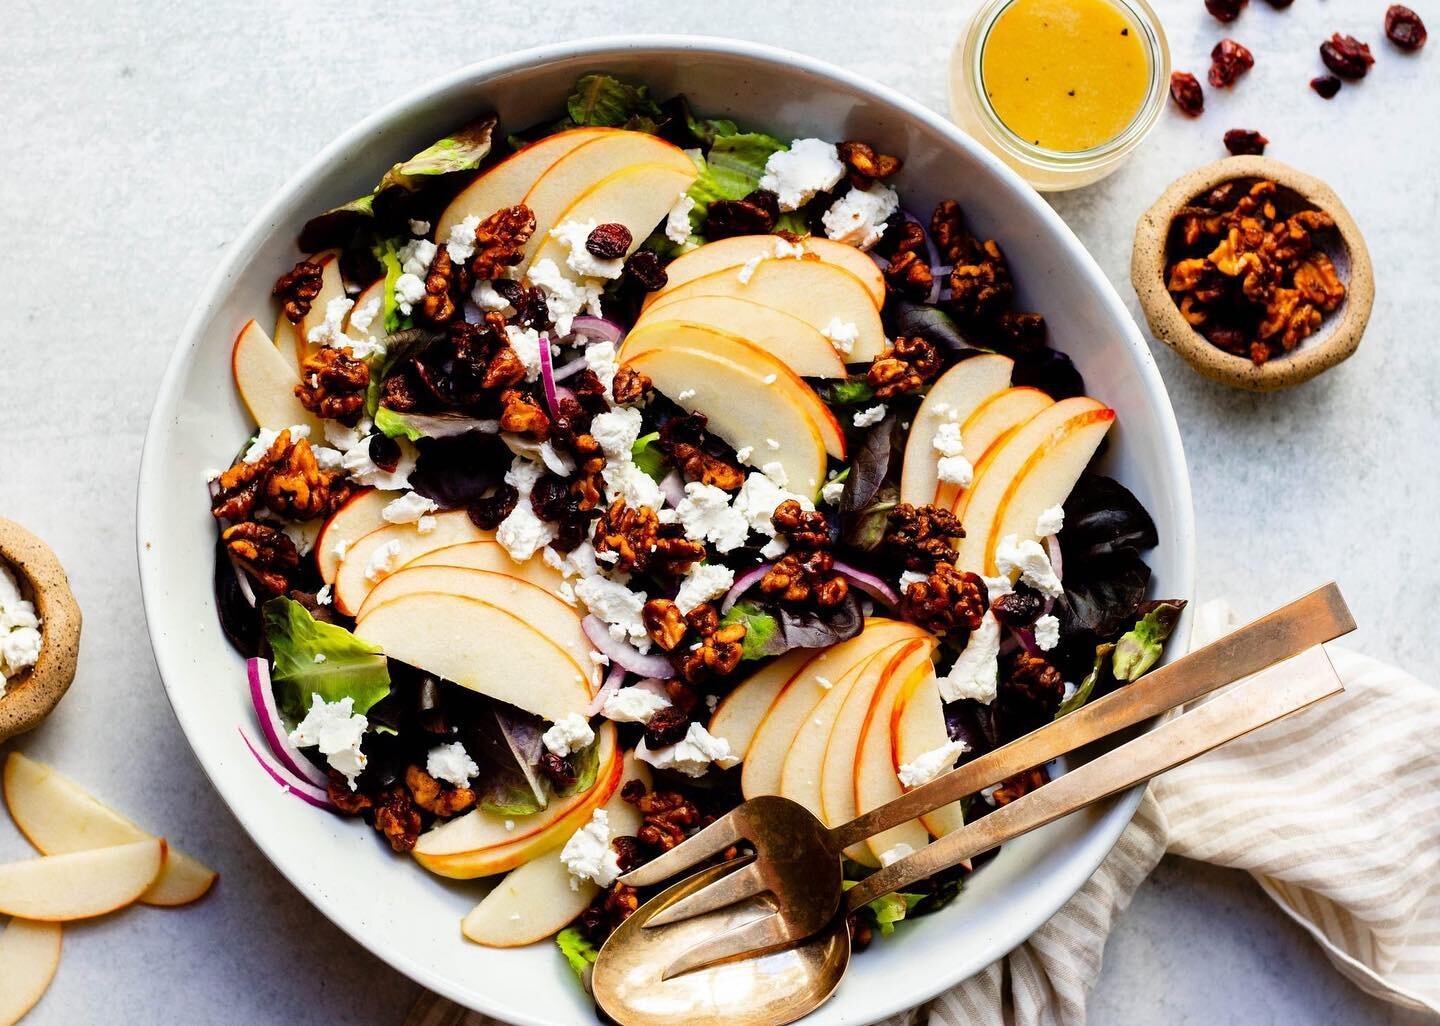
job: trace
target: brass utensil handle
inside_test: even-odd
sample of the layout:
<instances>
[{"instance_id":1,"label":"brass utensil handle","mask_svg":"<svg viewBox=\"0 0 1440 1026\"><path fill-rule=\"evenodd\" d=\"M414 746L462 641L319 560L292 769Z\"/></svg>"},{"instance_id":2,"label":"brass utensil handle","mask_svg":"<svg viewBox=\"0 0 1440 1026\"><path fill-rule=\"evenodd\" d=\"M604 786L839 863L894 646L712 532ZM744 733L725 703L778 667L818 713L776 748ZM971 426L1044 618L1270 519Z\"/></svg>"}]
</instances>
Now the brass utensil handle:
<instances>
[{"instance_id":1,"label":"brass utensil handle","mask_svg":"<svg viewBox=\"0 0 1440 1026\"><path fill-rule=\"evenodd\" d=\"M1094 802L1134 786L1269 723L1344 690L1323 648L1316 646L1245 683L1062 776L864 879L846 894L848 908L854 910L884 894L898 890Z\"/></svg>"},{"instance_id":2,"label":"brass utensil handle","mask_svg":"<svg viewBox=\"0 0 1440 1026\"><path fill-rule=\"evenodd\" d=\"M1351 632L1356 626L1337 586L1333 582L1177 660L1150 672L1138 681L1116 691L833 829L832 835L841 849L970 795L1025 770L1040 765L1118 731L1154 717L1319 644Z\"/></svg>"}]
</instances>

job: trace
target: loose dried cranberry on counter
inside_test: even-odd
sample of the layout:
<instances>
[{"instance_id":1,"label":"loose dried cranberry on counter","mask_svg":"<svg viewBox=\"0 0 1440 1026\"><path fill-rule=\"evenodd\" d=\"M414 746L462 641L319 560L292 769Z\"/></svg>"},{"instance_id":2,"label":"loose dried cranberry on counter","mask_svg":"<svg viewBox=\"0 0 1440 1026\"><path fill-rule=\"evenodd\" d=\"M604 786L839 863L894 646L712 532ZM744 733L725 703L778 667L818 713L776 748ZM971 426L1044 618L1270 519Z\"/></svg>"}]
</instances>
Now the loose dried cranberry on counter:
<instances>
[{"instance_id":1,"label":"loose dried cranberry on counter","mask_svg":"<svg viewBox=\"0 0 1440 1026\"><path fill-rule=\"evenodd\" d=\"M1218 20L1227 23L1231 22L1237 19L1247 4L1249 0L1205 0L1205 6L1208 12Z\"/></svg>"},{"instance_id":2,"label":"loose dried cranberry on counter","mask_svg":"<svg viewBox=\"0 0 1440 1026\"><path fill-rule=\"evenodd\" d=\"M1311 88L1324 99L1328 100L1334 97L1339 91L1342 84L1340 79L1332 74L1314 77L1309 83Z\"/></svg>"},{"instance_id":3,"label":"loose dried cranberry on counter","mask_svg":"<svg viewBox=\"0 0 1440 1026\"><path fill-rule=\"evenodd\" d=\"M1423 22L1417 13L1404 5L1394 4L1387 9L1384 23L1386 35L1392 43L1404 50L1413 52L1421 48L1429 36Z\"/></svg>"},{"instance_id":4,"label":"loose dried cranberry on counter","mask_svg":"<svg viewBox=\"0 0 1440 1026\"><path fill-rule=\"evenodd\" d=\"M1262 155L1269 140L1257 131L1241 129L1230 129L1223 137L1226 148L1233 155Z\"/></svg>"},{"instance_id":5,"label":"loose dried cranberry on counter","mask_svg":"<svg viewBox=\"0 0 1440 1026\"><path fill-rule=\"evenodd\" d=\"M1202 88L1194 75L1188 72L1175 71L1171 74L1170 94L1177 106L1186 114L1192 117L1198 117L1204 110L1204 96Z\"/></svg>"},{"instance_id":6,"label":"loose dried cranberry on counter","mask_svg":"<svg viewBox=\"0 0 1440 1026\"><path fill-rule=\"evenodd\" d=\"M1253 55L1246 47L1231 38L1221 39L1212 50L1211 56L1212 62L1208 75L1208 80L1213 87L1221 88L1231 86L1239 76L1253 67L1255 62Z\"/></svg>"},{"instance_id":7,"label":"loose dried cranberry on counter","mask_svg":"<svg viewBox=\"0 0 1440 1026\"><path fill-rule=\"evenodd\" d=\"M1322 60L1329 69L1343 79L1357 80L1365 76L1374 60L1369 47L1352 36L1335 33L1330 40L1321 44L1320 53Z\"/></svg>"}]
</instances>

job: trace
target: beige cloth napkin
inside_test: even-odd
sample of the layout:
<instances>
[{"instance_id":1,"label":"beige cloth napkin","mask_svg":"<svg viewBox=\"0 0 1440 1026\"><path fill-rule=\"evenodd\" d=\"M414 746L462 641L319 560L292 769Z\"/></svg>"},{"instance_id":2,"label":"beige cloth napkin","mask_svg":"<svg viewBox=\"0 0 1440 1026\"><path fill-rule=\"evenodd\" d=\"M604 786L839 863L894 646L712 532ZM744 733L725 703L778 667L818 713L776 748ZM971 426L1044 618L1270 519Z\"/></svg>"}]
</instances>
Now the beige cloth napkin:
<instances>
[{"instance_id":1,"label":"beige cloth napkin","mask_svg":"<svg viewBox=\"0 0 1440 1026\"><path fill-rule=\"evenodd\" d=\"M910 1013L885 1020L885 1026L1081 1026L1086 1020L1086 997L1098 977L1111 924L1166 852L1247 871L1280 908L1311 934L1337 969L1368 994L1440 1017L1440 738L1440 693L1407 674L1358 653L1332 647L1329 652L1347 692L1157 778L1107 860L1079 892L1024 944L970 979ZM416 1006L405 1026L497 1026L496 1021L427 994ZM1215 601L1198 610L1192 643L1199 646L1225 633L1234 625L1227 605Z\"/></svg>"}]
</instances>

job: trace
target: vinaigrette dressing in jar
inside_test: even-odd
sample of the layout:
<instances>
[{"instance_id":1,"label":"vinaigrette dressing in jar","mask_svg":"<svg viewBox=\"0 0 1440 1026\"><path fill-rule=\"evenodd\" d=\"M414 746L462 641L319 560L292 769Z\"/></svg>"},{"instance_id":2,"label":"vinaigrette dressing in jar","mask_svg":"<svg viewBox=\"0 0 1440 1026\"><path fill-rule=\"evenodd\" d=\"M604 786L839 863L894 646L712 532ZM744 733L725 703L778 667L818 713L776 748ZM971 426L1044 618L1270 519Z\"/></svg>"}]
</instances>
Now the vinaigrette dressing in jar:
<instances>
[{"instance_id":1,"label":"vinaigrette dressing in jar","mask_svg":"<svg viewBox=\"0 0 1440 1026\"><path fill-rule=\"evenodd\" d=\"M992 0L981 7L953 55L951 90L952 115L959 125L1003 159L1040 191L1057 191L1086 185L1113 171L1150 130L1164 104L1169 74L1169 54L1160 22L1145 0Z\"/></svg>"}]
</instances>

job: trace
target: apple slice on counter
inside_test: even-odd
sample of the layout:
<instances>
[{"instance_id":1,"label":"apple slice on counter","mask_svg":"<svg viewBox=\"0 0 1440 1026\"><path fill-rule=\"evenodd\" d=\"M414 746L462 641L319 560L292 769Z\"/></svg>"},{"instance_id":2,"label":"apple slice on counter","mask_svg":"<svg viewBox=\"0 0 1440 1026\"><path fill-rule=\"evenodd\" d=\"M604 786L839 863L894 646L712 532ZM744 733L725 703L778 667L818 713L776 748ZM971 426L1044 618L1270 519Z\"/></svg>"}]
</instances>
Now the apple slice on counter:
<instances>
[{"instance_id":1,"label":"apple slice on counter","mask_svg":"<svg viewBox=\"0 0 1440 1026\"><path fill-rule=\"evenodd\" d=\"M531 583L553 595L558 595L565 579L562 574L537 557L517 564L497 541L489 540L458 544L428 552L406 564L406 568L426 566L449 566L505 574Z\"/></svg>"},{"instance_id":2,"label":"apple slice on counter","mask_svg":"<svg viewBox=\"0 0 1440 1026\"><path fill-rule=\"evenodd\" d=\"M416 524L388 524L364 535L346 549L334 579L334 604L340 612L353 616L376 584L412 560L431 551L457 544L493 539L493 533L477 528L463 509L433 514L434 528L422 534ZM372 566L371 561L382 549L394 543L397 547L387 562L388 568Z\"/></svg>"},{"instance_id":3,"label":"apple slice on counter","mask_svg":"<svg viewBox=\"0 0 1440 1026\"><path fill-rule=\"evenodd\" d=\"M344 552L357 541L370 533L392 525L382 517L383 509L403 492L368 488L354 493L325 523L315 541L316 560L322 579L333 586L337 576Z\"/></svg>"},{"instance_id":4,"label":"apple slice on counter","mask_svg":"<svg viewBox=\"0 0 1440 1026\"><path fill-rule=\"evenodd\" d=\"M651 163L628 166L596 182L580 195L549 224L538 227L529 244L531 257L526 267L545 259L553 261L558 268L565 269L569 250L565 243L549 236L549 229L567 221L623 224L633 236L629 252L638 247L666 217L670 209L699 174L694 165L681 154L689 169L684 170L671 163ZM589 146L577 150L569 159L578 159ZM640 135L643 139L655 139L650 136Z\"/></svg>"},{"instance_id":5,"label":"apple slice on counter","mask_svg":"<svg viewBox=\"0 0 1440 1026\"><path fill-rule=\"evenodd\" d=\"M519 203L547 170L562 157L584 144L614 130L603 128L575 128L546 137L525 147L488 169L454 198L437 221L432 237L442 245L448 241L451 228L469 216L475 216L483 220L496 211Z\"/></svg>"},{"instance_id":6,"label":"apple slice on counter","mask_svg":"<svg viewBox=\"0 0 1440 1026\"><path fill-rule=\"evenodd\" d=\"M56 855L154 840L154 836L103 804L60 773L15 751L6 758L3 779L4 798L13 820L32 845L43 855ZM184 905L199 899L208 891L219 875L175 847L168 847L163 870L150 888L141 895L142 903L160 906Z\"/></svg>"},{"instance_id":7,"label":"apple slice on counter","mask_svg":"<svg viewBox=\"0 0 1440 1026\"><path fill-rule=\"evenodd\" d=\"M589 682L594 668L587 658L583 665L570 657L565 650L510 610L466 596L429 593L400 596L373 608L356 625L354 635L379 647L387 656L555 722L585 711L593 694Z\"/></svg>"},{"instance_id":8,"label":"apple slice on counter","mask_svg":"<svg viewBox=\"0 0 1440 1026\"><path fill-rule=\"evenodd\" d=\"M62 946L62 928L59 923L12 919L0 935L0 965L5 969L0 975L0 1026L14 1026L37 1004L48 988L59 966Z\"/></svg>"},{"instance_id":9,"label":"apple slice on counter","mask_svg":"<svg viewBox=\"0 0 1440 1026\"><path fill-rule=\"evenodd\" d=\"M490 947L516 947L538 942L553 935L576 919L600 893L600 888L591 881L580 881L573 877L559 857L558 849L553 849L510 871L462 921L462 934L472 941ZM649 768L629 753L625 756L621 785L605 804L611 837L634 835L641 825L641 818L635 806L622 798L620 793L626 783L639 780L648 790L651 783Z\"/></svg>"},{"instance_id":10,"label":"apple slice on counter","mask_svg":"<svg viewBox=\"0 0 1440 1026\"><path fill-rule=\"evenodd\" d=\"M330 301L345 297L344 283L341 274L338 250L327 250L306 258L321 267L321 286L308 311L294 327L294 341L296 348L296 368L303 368L306 360L318 350L319 346L309 343L310 332L325 321L327 308Z\"/></svg>"},{"instance_id":11,"label":"apple slice on counter","mask_svg":"<svg viewBox=\"0 0 1440 1026\"><path fill-rule=\"evenodd\" d=\"M1053 404L1053 400L1041 390L1026 386L1006 389L982 403L962 425L962 444L968 459L977 472L986 458L1008 435L1037 414ZM964 490L955 484L940 482L933 503L942 508L954 509L959 505Z\"/></svg>"},{"instance_id":12,"label":"apple slice on counter","mask_svg":"<svg viewBox=\"0 0 1440 1026\"><path fill-rule=\"evenodd\" d=\"M166 856L165 841L156 837L133 843L36 858L0 865L0 913L25 919L58 922L101 916L133 902L148 890L160 873Z\"/></svg>"},{"instance_id":13,"label":"apple slice on counter","mask_svg":"<svg viewBox=\"0 0 1440 1026\"><path fill-rule=\"evenodd\" d=\"M709 340L716 335L734 338L772 355L801 377L844 378L847 372L843 360L828 340L812 327L783 312L748 301L729 297L701 296L666 306L660 316L647 320L643 318L627 336L619 356L622 361L647 349L679 344L689 348L710 349ZM709 321L687 319L691 310L703 318L709 306Z\"/></svg>"},{"instance_id":14,"label":"apple slice on counter","mask_svg":"<svg viewBox=\"0 0 1440 1026\"><path fill-rule=\"evenodd\" d=\"M718 703L707 729L712 736L723 739L729 744L731 753L744 760L754 736L780 692L789 682L817 654L812 650L794 649L773 661L739 684Z\"/></svg>"},{"instance_id":15,"label":"apple slice on counter","mask_svg":"<svg viewBox=\"0 0 1440 1026\"><path fill-rule=\"evenodd\" d=\"M776 235L747 235L715 240L681 255L666 266L668 283L665 288L647 297L646 306L658 301L669 290L706 275L731 268L737 269L756 256L771 258L775 252ZM855 247L820 237L810 236L801 239L799 244L808 254L848 272L866 288L877 310L883 306L886 294L886 288L882 272L869 255Z\"/></svg>"},{"instance_id":16,"label":"apple slice on counter","mask_svg":"<svg viewBox=\"0 0 1440 1026\"><path fill-rule=\"evenodd\" d=\"M927 644L912 652L887 672L885 680L872 697L855 751L854 794L856 814L861 814L902 795L903 791L893 765L891 721L896 698L903 691L913 686L914 677L933 676L934 670L930 657L934 645ZM877 862L886 851L904 843L917 851L929 842L928 831L917 818L866 839L865 843Z\"/></svg>"},{"instance_id":17,"label":"apple slice on counter","mask_svg":"<svg viewBox=\"0 0 1440 1026\"><path fill-rule=\"evenodd\" d=\"M892 745L892 767L897 776L901 767L927 753L940 748L950 741L942 700L934 673L913 675L905 682L896 697L891 719ZM933 836L938 837L960 828L964 823L962 804L958 801L920 817L920 821Z\"/></svg>"},{"instance_id":18,"label":"apple slice on counter","mask_svg":"<svg viewBox=\"0 0 1440 1026\"><path fill-rule=\"evenodd\" d=\"M1090 397L1068 398L1045 408L998 443L977 465L974 483L963 496L955 512L966 526L967 535L958 542L956 565L961 570L991 575L995 573L993 554L1002 536L996 533L1007 522L1006 511L1013 496L1023 494L1027 508L1036 501L1048 498L1050 504L1062 502L1095 452L1113 420L1116 413ZM1043 506L1036 509L1028 525L1016 524L1017 532L1033 539L1035 520ZM1021 485L1033 474L1043 475L1032 484Z\"/></svg>"},{"instance_id":19,"label":"apple slice on counter","mask_svg":"<svg viewBox=\"0 0 1440 1026\"><path fill-rule=\"evenodd\" d=\"M961 361L936 380L915 415L904 453L900 486L900 501L917 505L932 504L939 489L938 468L939 453L934 449L934 439L941 425L950 421L963 425L986 400L1009 387L1014 360L998 354L984 354ZM979 459L982 453L972 453L967 448L964 455L972 462Z\"/></svg>"},{"instance_id":20,"label":"apple slice on counter","mask_svg":"<svg viewBox=\"0 0 1440 1026\"><path fill-rule=\"evenodd\" d=\"M231 364L236 387L241 399L257 426L277 430L296 425L308 425L313 439L324 439L323 424L302 405L295 392L300 380L298 374L253 318L242 327L233 346Z\"/></svg>"},{"instance_id":21,"label":"apple slice on counter","mask_svg":"<svg viewBox=\"0 0 1440 1026\"><path fill-rule=\"evenodd\" d=\"M764 260L754 268L747 281L742 283L740 269L728 268L698 277L664 293L645 310L648 317L657 318L669 304L695 296L708 295L734 296L787 312L822 332L836 319L853 324L859 332L848 362L871 362L887 345L879 314L865 285L844 269L819 260L784 258Z\"/></svg>"}]
</instances>

